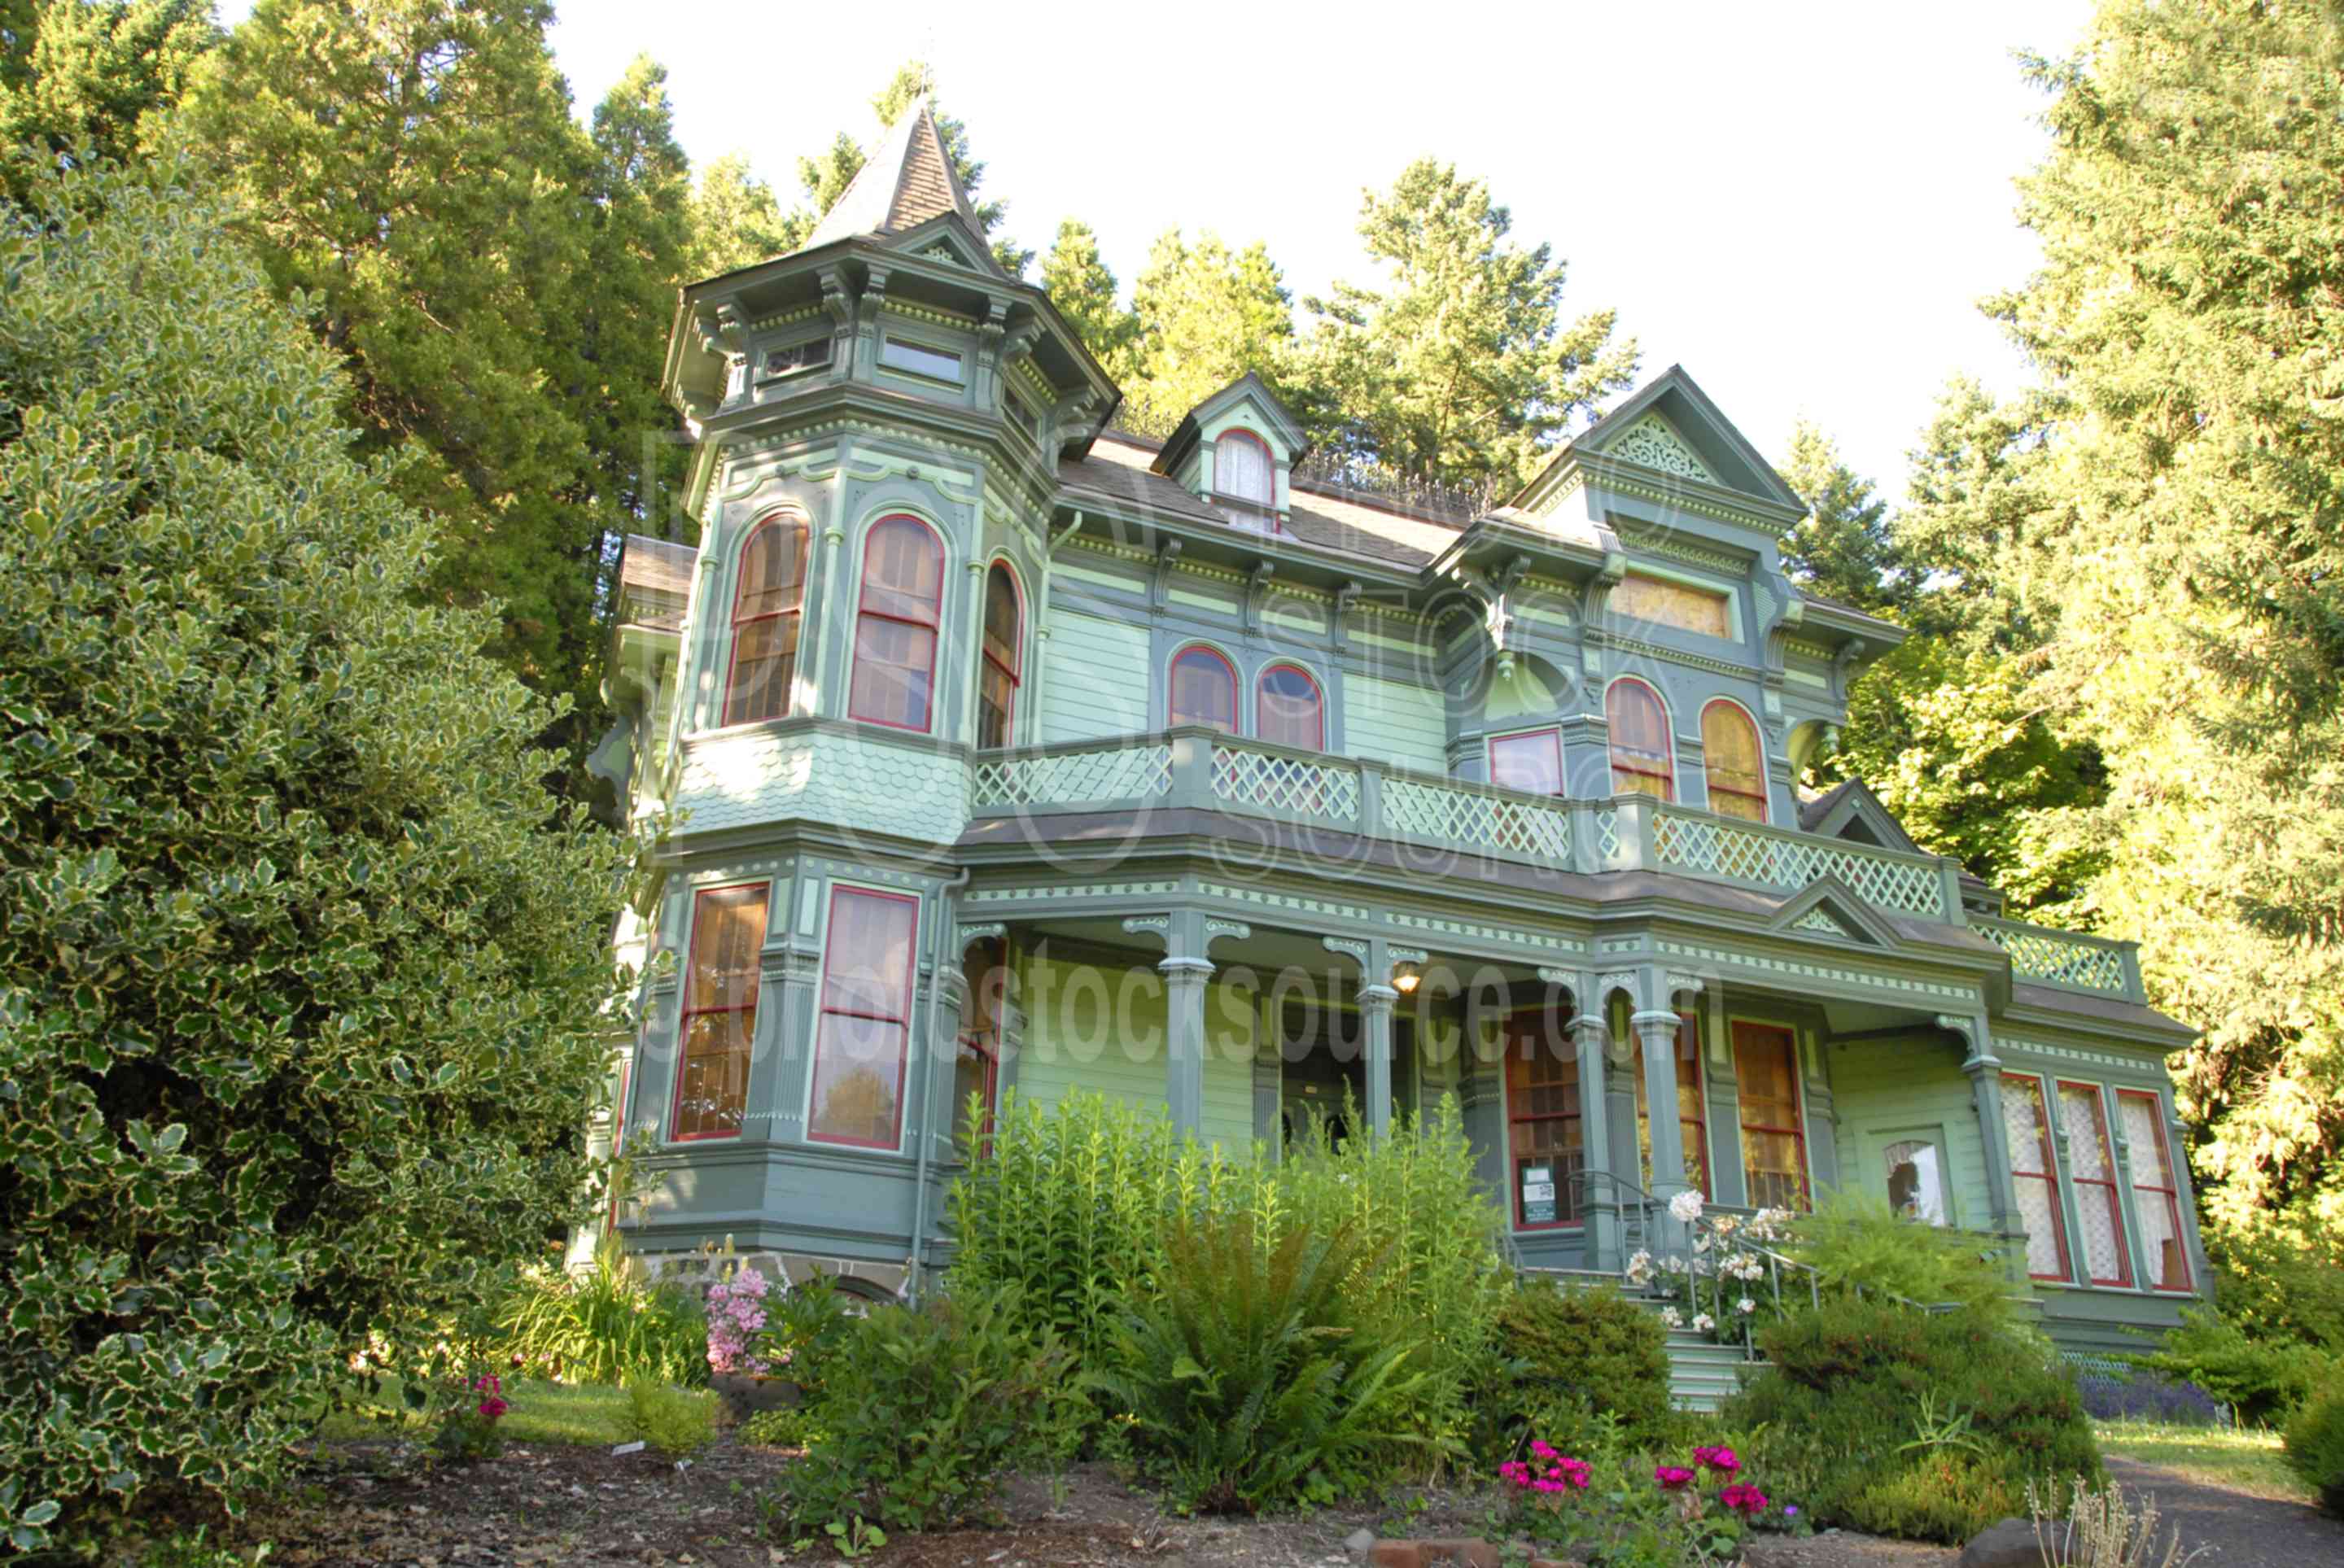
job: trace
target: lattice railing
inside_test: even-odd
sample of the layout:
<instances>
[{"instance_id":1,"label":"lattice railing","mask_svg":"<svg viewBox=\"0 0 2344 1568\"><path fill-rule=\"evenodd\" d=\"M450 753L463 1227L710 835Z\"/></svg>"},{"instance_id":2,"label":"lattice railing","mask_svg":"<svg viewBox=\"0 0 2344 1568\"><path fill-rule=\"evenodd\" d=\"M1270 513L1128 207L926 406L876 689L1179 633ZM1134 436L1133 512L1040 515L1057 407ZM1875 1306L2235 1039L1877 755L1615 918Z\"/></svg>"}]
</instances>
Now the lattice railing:
<instances>
[{"instance_id":1,"label":"lattice railing","mask_svg":"<svg viewBox=\"0 0 2344 1568\"><path fill-rule=\"evenodd\" d=\"M1652 826L1653 850L1660 869L1689 871L1793 891L1825 875L1835 877L1867 903L1892 910L1940 918L1945 917L1943 880L1936 862L1864 849L1843 840L1797 838L1726 819L1664 811L1655 812Z\"/></svg>"},{"instance_id":2,"label":"lattice railing","mask_svg":"<svg viewBox=\"0 0 2344 1568\"><path fill-rule=\"evenodd\" d=\"M2130 987L2121 948L2050 929L1973 916L1971 927L2003 949L2010 957L2014 977L2118 996L2129 995Z\"/></svg>"},{"instance_id":3,"label":"lattice railing","mask_svg":"<svg viewBox=\"0 0 2344 1568\"><path fill-rule=\"evenodd\" d=\"M1316 760L1229 745L1213 747L1213 790L1218 799L1338 823L1355 823L1359 818L1361 789L1358 768L1339 762Z\"/></svg>"},{"instance_id":4,"label":"lattice railing","mask_svg":"<svg viewBox=\"0 0 2344 1568\"><path fill-rule=\"evenodd\" d=\"M1172 779L1172 749L1167 742L1145 742L980 761L971 771L971 805L976 809L1006 806L1040 806L1148 799L1169 794Z\"/></svg>"},{"instance_id":5,"label":"lattice railing","mask_svg":"<svg viewBox=\"0 0 2344 1568\"><path fill-rule=\"evenodd\" d=\"M1386 780L1382 798L1385 829L1393 836L1488 850L1534 856L1562 867L1570 864L1571 835L1569 813L1563 806L1536 797L1495 795L1394 776Z\"/></svg>"}]
</instances>

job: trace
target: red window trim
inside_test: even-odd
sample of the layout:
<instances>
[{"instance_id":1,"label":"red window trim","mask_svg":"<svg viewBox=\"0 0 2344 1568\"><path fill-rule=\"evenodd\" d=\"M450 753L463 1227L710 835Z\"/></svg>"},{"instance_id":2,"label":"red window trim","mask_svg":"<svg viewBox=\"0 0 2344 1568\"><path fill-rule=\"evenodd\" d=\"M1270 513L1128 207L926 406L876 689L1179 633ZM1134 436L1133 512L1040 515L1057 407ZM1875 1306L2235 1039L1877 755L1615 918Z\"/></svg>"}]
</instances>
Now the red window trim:
<instances>
[{"instance_id":1,"label":"red window trim","mask_svg":"<svg viewBox=\"0 0 2344 1568\"><path fill-rule=\"evenodd\" d=\"M1185 722L1199 724L1201 720L1183 720L1176 716L1173 706L1176 675L1181 661L1191 653L1203 653L1218 662L1228 676L1232 723L1228 734L1242 738L1245 732L1241 686L1233 662L1217 648L1207 643L1192 642L1177 648L1167 666L1166 694L1167 728L1178 726Z\"/></svg>"},{"instance_id":2,"label":"red window trim","mask_svg":"<svg viewBox=\"0 0 2344 1568\"><path fill-rule=\"evenodd\" d=\"M2117 1246L2118 1275L2110 1279L2090 1274L2088 1256L2085 1262L2087 1282L2096 1286L2130 1289L2133 1271L2117 1165L2103 1093L2098 1084L2059 1079L2056 1086L2059 1092L2074 1088L2090 1095L2106 1179L2095 1179L2080 1175L2071 1161L2068 1170L2069 1181L2078 1190L2078 1206L2082 1205L2081 1189L2088 1187L2105 1188ZM2066 1125L2062 1108L2060 1126Z\"/></svg>"},{"instance_id":3,"label":"red window trim","mask_svg":"<svg viewBox=\"0 0 2344 1568\"><path fill-rule=\"evenodd\" d=\"M1552 743L1558 788L1552 799L1567 799L1567 782L1563 777L1562 756L1559 725L1489 736L1485 740L1485 754L1490 779L1494 788L1513 788L1499 784L1496 779L1496 764L1497 748L1501 744L1541 738L1547 739Z\"/></svg>"},{"instance_id":4,"label":"red window trim","mask_svg":"<svg viewBox=\"0 0 2344 1568\"><path fill-rule=\"evenodd\" d=\"M1792 1138L1796 1151L1802 1211L1812 1212L1814 1207L1812 1165L1809 1141L1804 1131L1804 1086L1797 1030L1793 1027L1758 1020L1740 1019L1728 1021L1729 1049L1733 1054L1738 1091L1743 1077L1739 1057L1739 1032L1744 1030L1763 1030L1787 1038L1792 1092L1790 1101L1796 1122L1788 1128L1748 1121L1748 1098L1737 1095L1735 1158L1743 1161L1745 1186L1748 1168L1742 1151L1739 1133L1748 1131ZM1751 1195L1744 1191L1745 1202Z\"/></svg>"},{"instance_id":5,"label":"red window trim","mask_svg":"<svg viewBox=\"0 0 2344 1568\"><path fill-rule=\"evenodd\" d=\"M2143 1182L2138 1175L2139 1162L2136 1157L2132 1181L2137 1207L2144 1192L2162 1195L2167 1210L2168 1221L2179 1249L2183 1284L2172 1287L2157 1282L2147 1284L2148 1289L2167 1293L2195 1293L2194 1279L2179 1204L2178 1176L2166 1127L2162 1097L2151 1091L2117 1089L2119 1111L2127 1099L2141 1100L2149 1105L2153 1135L2168 1185Z\"/></svg>"},{"instance_id":6,"label":"red window trim","mask_svg":"<svg viewBox=\"0 0 2344 1568\"><path fill-rule=\"evenodd\" d=\"M1279 660L1265 666L1258 674L1256 683L1256 715L1255 732L1258 738L1261 729L1260 707L1263 689L1271 675L1281 670L1289 670L1302 677L1311 689L1313 700L1313 715L1318 731L1317 739L1306 749L1319 751L1326 750L1326 708L1323 688L1310 671L1291 660Z\"/></svg>"},{"instance_id":7,"label":"red window trim","mask_svg":"<svg viewBox=\"0 0 2344 1568\"><path fill-rule=\"evenodd\" d=\"M904 1110L904 1098L913 1029L913 991L917 962L919 927L919 900L916 896L856 885L834 883L831 890L824 930L823 972L816 998L815 1047L809 1071L805 1125L808 1141L890 1151L901 1149ZM899 1022L905 1030L896 1066L894 1138L884 1141L818 1133L813 1131L823 1050L828 1040L827 1020L833 1016ZM836 933L836 915L839 899L849 896L874 898L913 905L913 926L907 947L901 1017L829 1006L828 997L832 948Z\"/></svg>"},{"instance_id":8,"label":"red window trim","mask_svg":"<svg viewBox=\"0 0 2344 1568\"><path fill-rule=\"evenodd\" d=\"M942 537L925 520L911 513L898 511L875 519L865 532L861 573L857 578L858 597L848 682L849 719L918 733L930 733L934 729L936 703L935 666L941 644L942 604L945 589L946 558ZM916 725L865 715L854 709L854 676L863 666L861 630L865 618L922 628L932 634L924 722ZM872 608L867 602L871 547L880 529L897 520L913 522L925 531L935 549L937 565L935 598L931 608L932 618L924 622L902 615Z\"/></svg>"},{"instance_id":9,"label":"red window trim","mask_svg":"<svg viewBox=\"0 0 2344 1568\"><path fill-rule=\"evenodd\" d=\"M739 692L735 681L743 628L763 620L798 619L801 637L803 633L802 613L809 559L810 529L803 519L790 512L774 512L761 518L745 534L735 561L735 589L730 632L731 638L723 705L723 724L771 721L734 719L733 707ZM772 611L743 618L741 614L742 591L745 584L745 564L749 548L766 528L790 527L796 534L799 608ZM787 718L794 709L793 692L778 718ZM793 678L796 652L793 651Z\"/></svg>"},{"instance_id":10,"label":"red window trim","mask_svg":"<svg viewBox=\"0 0 2344 1568\"><path fill-rule=\"evenodd\" d=\"M1015 725L1018 696L1022 689L1022 668L1025 604L1022 585L1014 568L1005 558L995 557L985 573L985 600L980 605L977 638L981 665L1000 669L1008 682L1008 700L1003 715L1004 746L1015 745ZM985 612L989 611L992 577L997 570L1008 579L1016 609L1015 636L1010 649L1014 663L1005 664L994 656L988 637ZM981 708L984 699L981 680L977 697Z\"/></svg>"},{"instance_id":11,"label":"red window trim","mask_svg":"<svg viewBox=\"0 0 2344 1568\"><path fill-rule=\"evenodd\" d=\"M1606 689L1605 698L1608 759L1613 771L1658 779L1662 787L1658 798L1668 803L1674 803L1674 758L1672 723L1665 699L1648 682L1637 677L1625 676L1615 678ZM1666 749L1660 769L1623 763L1616 731L1618 728L1612 710L1612 693L1627 685L1638 687L1649 694L1660 710L1662 737ZM1620 793L1615 778L1613 793Z\"/></svg>"},{"instance_id":12,"label":"red window trim","mask_svg":"<svg viewBox=\"0 0 2344 1568\"><path fill-rule=\"evenodd\" d=\"M2060 1268L2056 1273L2037 1273L2030 1268L2029 1278L2072 1284L2073 1267L2065 1230L2064 1206L2059 1192L2057 1162L2056 1157L2056 1095L2048 1091L2046 1080L2038 1075L2006 1071L2003 1084L2020 1083L2033 1086L2037 1108L2040 1143L2039 1159L2044 1170L2040 1174L2018 1171L2015 1158L2010 1161L2013 1183L2023 1181L2042 1181L2049 1191L2053 1233Z\"/></svg>"},{"instance_id":13,"label":"red window trim","mask_svg":"<svg viewBox=\"0 0 2344 1568\"><path fill-rule=\"evenodd\" d=\"M687 1064L685 1050L690 1039L692 1020L702 1014L752 1012L762 1001L762 983L757 999L744 1006L694 1009L691 1004L696 950L703 930L701 914L702 901L716 894L753 887L764 889L766 900L761 939L770 931L771 881L758 879L693 889L691 938L685 967L685 978L676 1042L676 1067L669 1124L671 1142L732 1139L742 1136L742 1130L682 1133L679 1129ZM744 1121L746 1110L744 1083Z\"/></svg>"},{"instance_id":14,"label":"red window trim","mask_svg":"<svg viewBox=\"0 0 2344 1568\"><path fill-rule=\"evenodd\" d=\"M1215 437L1215 479L1213 493L1216 498L1229 501L1273 514L1276 508L1276 493L1275 456L1268 442L1257 434L1240 427L1231 427ZM1221 483L1220 447L1233 437L1249 442L1260 449L1265 473L1268 481L1268 494L1259 500L1239 496L1224 488Z\"/></svg>"},{"instance_id":15,"label":"red window trim","mask_svg":"<svg viewBox=\"0 0 2344 1568\"><path fill-rule=\"evenodd\" d=\"M1514 1231L1541 1232L1561 1231L1584 1231L1584 1215L1567 1220L1533 1222L1523 1221L1520 1181L1514 1168L1518 1157L1513 1151L1512 1130L1517 1124L1575 1121L1581 1124L1581 1153L1584 1161L1584 1126L1587 1113L1585 1082L1581 1082L1581 1112L1576 1115L1559 1113L1541 1115L1518 1114L1515 1110L1515 1070L1518 1060L1517 1039L1510 1027L1514 1020L1529 1012L1543 1018L1548 1010L1543 1004L1518 1009L1506 1014L1500 1034L1503 1044L1501 1088L1506 1131L1504 1158L1510 1193L1509 1200L1510 1219ZM1561 1182L1558 1181L1558 1209L1560 1212Z\"/></svg>"},{"instance_id":16,"label":"red window trim","mask_svg":"<svg viewBox=\"0 0 2344 1568\"><path fill-rule=\"evenodd\" d=\"M1706 733L1708 715L1711 709L1723 707L1732 710L1747 728L1760 764L1761 788L1754 793L1743 789L1727 789L1721 792L1746 800L1755 799L1761 812L1756 820L1762 823L1771 822L1771 809L1764 785L1766 761L1763 732L1747 709L1733 698L1718 697L1704 704L1702 709L1704 781L1713 801L1720 790Z\"/></svg>"}]
</instances>

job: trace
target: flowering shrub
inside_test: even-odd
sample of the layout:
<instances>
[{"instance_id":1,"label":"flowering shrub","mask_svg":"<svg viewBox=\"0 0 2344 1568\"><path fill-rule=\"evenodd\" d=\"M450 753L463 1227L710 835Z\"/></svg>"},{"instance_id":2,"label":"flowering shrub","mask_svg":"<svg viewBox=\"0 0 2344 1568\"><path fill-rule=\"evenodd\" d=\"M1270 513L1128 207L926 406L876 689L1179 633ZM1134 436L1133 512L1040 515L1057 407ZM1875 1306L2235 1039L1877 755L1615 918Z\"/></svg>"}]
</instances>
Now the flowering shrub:
<instances>
[{"instance_id":1,"label":"flowering shrub","mask_svg":"<svg viewBox=\"0 0 2344 1568\"><path fill-rule=\"evenodd\" d=\"M1806 1523L1796 1504L1775 1505L1763 1491L1740 1475L1741 1460L1732 1448L1715 1444L1693 1448L1691 1463L1662 1462L1652 1467L1649 1484L1624 1469L1606 1475L1602 1486L1592 1486L1593 1467L1541 1440L1530 1442L1527 1460L1506 1462L1497 1468L1501 1489L1513 1503L1509 1527L1549 1543L1581 1540L1594 1533L1607 1537L1606 1560L1715 1563L1735 1556L1747 1534L1759 1528L1805 1533Z\"/></svg>"},{"instance_id":2,"label":"flowering shrub","mask_svg":"<svg viewBox=\"0 0 2344 1568\"><path fill-rule=\"evenodd\" d=\"M1587 1491L1591 1473L1590 1467L1581 1460L1562 1454L1542 1440L1534 1440L1530 1446L1531 1461L1509 1461L1498 1466L1500 1479L1519 1491L1545 1495Z\"/></svg>"},{"instance_id":3,"label":"flowering shrub","mask_svg":"<svg viewBox=\"0 0 2344 1568\"><path fill-rule=\"evenodd\" d=\"M712 1372L718 1374L763 1374L773 1363L756 1352L768 1319L764 1301L770 1288L762 1271L745 1265L710 1287L705 1299L708 1327L707 1360ZM786 1363L791 1354L785 1347L779 1353L780 1362Z\"/></svg>"},{"instance_id":4,"label":"flowering shrub","mask_svg":"<svg viewBox=\"0 0 2344 1568\"><path fill-rule=\"evenodd\" d=\"M502 1395L500 1377L493 1373L481 1373L465 1382L434 1438L433 1447L442 1458L451 1462L467 1462L496 1457L503 1444L497 1424L510 1408Z\"/></svg>"},{"instance_id":5,"label":"flowering shrub","mask_svg":"<svg viewBox=\"0 0 2344 1568\"><path fill-rule=\"evenodd\" d=\"M2130 1369L2129 1375L2088 1370L2078 1378L2086 1412L2098 1419L2128 1419L2182 1425L2212 1426L2222 1421L2222 1408L2213 1395L2191 1381L2171 1378L2149 1369Z\"/></svg>"}]
</instances>

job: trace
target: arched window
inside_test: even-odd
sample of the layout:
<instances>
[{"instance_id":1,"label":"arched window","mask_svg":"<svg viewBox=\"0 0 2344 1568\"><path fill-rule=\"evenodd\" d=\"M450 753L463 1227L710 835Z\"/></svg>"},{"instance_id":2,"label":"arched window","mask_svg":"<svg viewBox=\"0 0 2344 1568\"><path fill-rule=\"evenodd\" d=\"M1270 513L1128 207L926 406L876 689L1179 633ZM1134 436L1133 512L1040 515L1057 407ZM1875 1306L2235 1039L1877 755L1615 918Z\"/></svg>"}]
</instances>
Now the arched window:
<instances>
[{"instance_id":1,"label":"arched window","mask_svg":"<svg viewBox=\"0 0 2344 1568\"><path fill-rule=\"evenodd\" d=\"M934 672L943 588L944 552L941 541L924 523L909 516L894 516L873 526L866 541L849 699L849 717L924 732L931 726Z\"/></svg>"},{"instance_id":2,"label":"arched window","mask_svg":"<svg viewBox=\"0 0 2344 1568\"><path fill-rule=\"evenodd\" d=\"M732 660L727 681L723 723L735 724L785 717L791 709L804 576L806 529L803 521L777 517L758 523L743 543L732 622Z\"/></svg>"},{"instance_id":3,"label":"arched window","mask_svg":"<svg viewBox=\"0 0 2344 1568\"><path fill-rule=\"evenodd\" d=\"M1318 685L1307 672L1292 665L1280 664L1265 668L1258 680L1257 737L1264 741L1311 750L1325 749L1324 706Z\"/></svg>"},{"instance_id":4,"label":"arched window","mask_svg":"<svg viewBox=\"0 0 2344 1568\"><path fill-rule=\"evenodd\" d=\"M1640 680L1625 678L1613 682L1607 694L1606 704L1614 793L1642 793L1673 800L1672 754L1665 709L1656 691Z\"/></svg>"},{"instance_id":5,"label":"arched window","mask_svg":"<svg viewBox=\"0 0 2344 1568\"><path fill-rule=\"evenodd\" d=\"M1198 645L1181 651L1173 661L1170 671L1167 713L1169 725L1206 725L1229 734L1238 731L1237 681L1233 668L1218 653Z\"/></svg>"},{"instance_id":6,"label":"arched window","mask_svg":"<svg viewBox=\"0 0 2344 1568\"><path fill-rule=\"evenodd\" d=\"M1711 702L1702 712L1702 733L1710 810L1763 823L1768 818L1765 770L1757 729L1746 712L1733 702L1722 699Z\"/></svg>"},{"instance_id":7,"label":"arched window","mask_svg":"<svg viewBox=\"0 0 2344 1568\"><path fill-rule=\"evenodd\" d=\"M1231 430L1223 434L1217 442L1214 490L1218 496L1268 508L1274 503L1274 481L1269 447L1258 437L1244 430Z\"/></svg>"},{"instance_id":8,"label":"arched window","mask_svg":"<svg viewBox=\"0 0 2344 1568\"><path fill-rule=\"evenodd\" d=\"M1013 743L1016 692L1021 683L1022 617L1016 584L1006 564L996 561L987 572L978 678L977 746L982 749L1003 748Z\"/></svg>"}]
</instances>

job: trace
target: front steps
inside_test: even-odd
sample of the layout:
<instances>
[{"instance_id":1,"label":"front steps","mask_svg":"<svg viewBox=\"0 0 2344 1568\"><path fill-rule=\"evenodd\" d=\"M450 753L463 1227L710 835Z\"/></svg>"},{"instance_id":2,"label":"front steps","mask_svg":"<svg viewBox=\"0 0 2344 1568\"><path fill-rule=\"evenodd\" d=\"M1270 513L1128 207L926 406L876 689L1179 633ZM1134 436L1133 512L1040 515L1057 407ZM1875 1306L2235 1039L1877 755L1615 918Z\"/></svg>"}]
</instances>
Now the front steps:
<instances>
[{"instance_id":1,"label":"front steps","mask_svg":"<svg viewBox=\"0 0 2344 1568\"><path fill-rule=\"evenodd\" d=\"M1672 1402L1682 1409L1712 1413L1740 1387L1743 1370L1763 1364L1749 1359L1742 1345L1718 1343L1687 1330L1676 1330L1668 1334L1667 1352L1671 1369L1670 1384Z\"/></svg>"}]
</instances>

